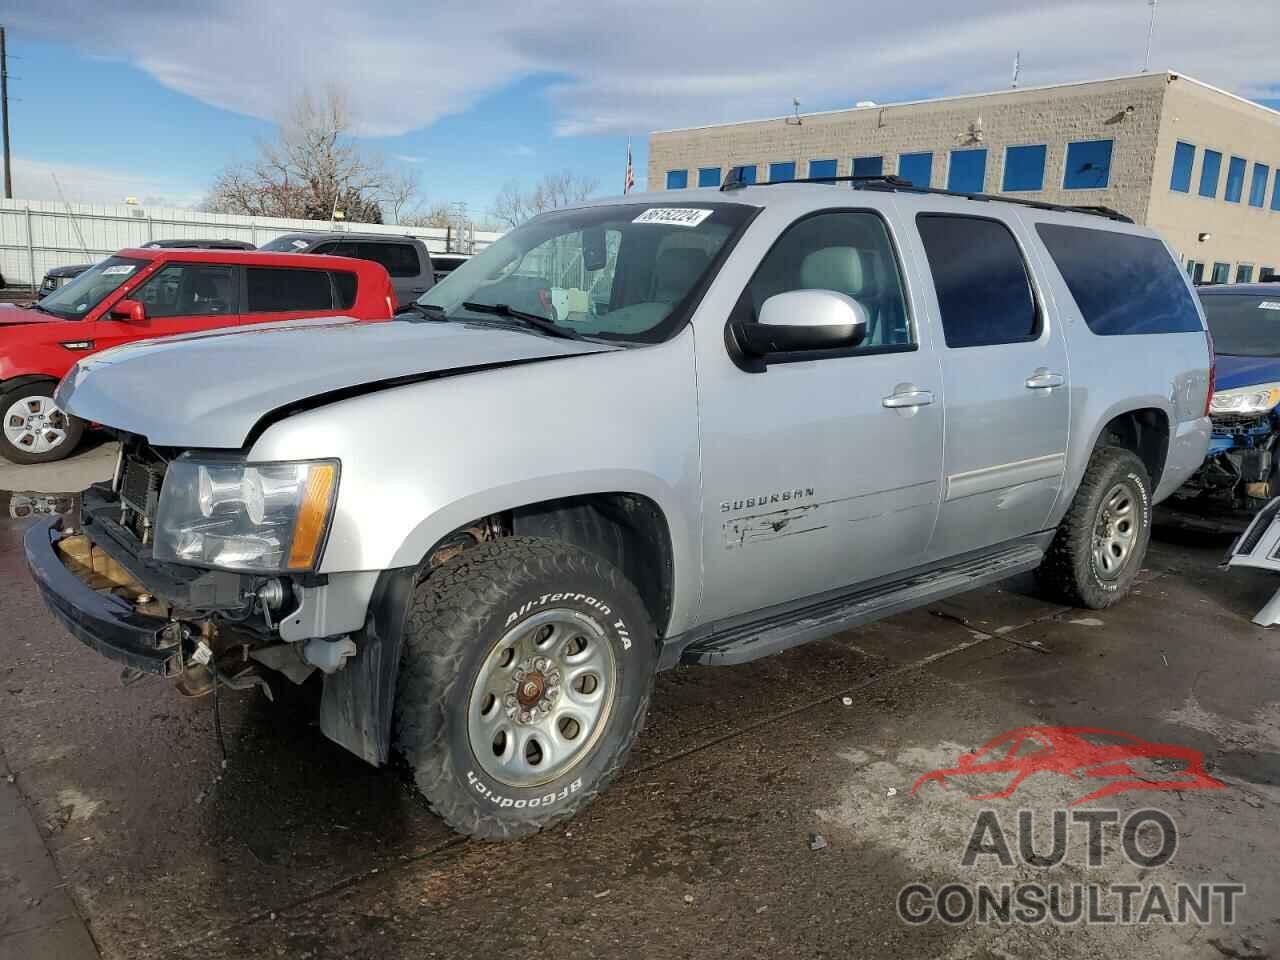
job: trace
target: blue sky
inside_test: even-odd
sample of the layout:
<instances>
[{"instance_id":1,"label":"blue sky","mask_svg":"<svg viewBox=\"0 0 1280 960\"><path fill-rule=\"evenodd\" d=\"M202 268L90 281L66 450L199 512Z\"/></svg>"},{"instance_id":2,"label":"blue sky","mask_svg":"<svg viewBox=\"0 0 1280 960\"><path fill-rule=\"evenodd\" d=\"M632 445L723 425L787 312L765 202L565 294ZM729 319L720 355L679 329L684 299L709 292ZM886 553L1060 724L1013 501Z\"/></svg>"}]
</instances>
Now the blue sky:
<instances>
[{"instance_id":1,"label":"blue sky","mask_svg":"<svg viewBox=\"0 0 1280 960\"><path fill-rule=\"evenodd\" d=\"M157 204L198 202L221 167L248 157L298 93L338 85L348 94L363 143L413 175L428 202L466 201L474 215L484 215L503 182L567 170L599 179L602 194L620 191L628 139L633 142L637 179L644 185L646 135L654 129L784 114L795 95L805 111L1006 87L1015 51L1021 50L1023 86L1133 73L1141 66L1149 9L1145 0L989 0L979 5L911 0L903 16L885 17L879 0L790 0L784 10L746 7L739 1L599 0L587 7L576 0L476 0L469 6L425 0L368 0L360 5L319 0L165 0L10 0L4 19L9 28L11 116L17 194L32 199L57 199L50 173L56 173L69 199L106 203L132 196ZM1151 67L1174 69L1280 108L1280 65L1272 49L1280 30L1280 5L1271 0L1223 0L1207 18L1202 0L1161 0Z\"/></svg>"}]
</instances>

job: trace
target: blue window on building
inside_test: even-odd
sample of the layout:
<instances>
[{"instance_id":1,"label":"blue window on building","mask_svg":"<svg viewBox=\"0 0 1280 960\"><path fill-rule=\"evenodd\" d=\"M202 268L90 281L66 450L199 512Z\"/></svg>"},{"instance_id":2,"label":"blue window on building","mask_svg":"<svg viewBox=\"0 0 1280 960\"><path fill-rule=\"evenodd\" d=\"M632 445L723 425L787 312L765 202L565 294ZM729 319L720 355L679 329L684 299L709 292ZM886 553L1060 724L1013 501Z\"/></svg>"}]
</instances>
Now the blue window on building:
<instances>
[{"instance_id":1,"label":"blue window on building","mask_svg":"<svg viewBox=\"0 0 1280 960\"><path fill-rule=\"evenodd\" d=\"M1039 191L1043 188L1047 149L1044 145L1009 147L1006 152L1002 188L1005 192L1028 191Z\"/></svg>"},{"instance_id":2,"label":"blue window on building","mask_svg":"<svg viewBox=\"0 0 1280 960\"><path fill-rule=\"evenodd\" d=\"M1222 157L1221 152L1205 149L1199 188L1199 195L1203 197L1216 198L1218 187Z\"/></svg>"},{"instance_id":3,"label":"blue window on building","mask_svg":"<svg viewBox=\"0 0 1280 960\"><path fill-rule=\"evenodd\" d=\"M667 172L666 181L666 189L683 189L688 187L688 170L671 170Z\"/></svg>"},{"instance_id":4,"label":"blue window on building","mask_svg":"<svg viewBox=\"0 0 1280 960\"><path fill-rule=\"evenodd\" d=\"M1246 165L1246 159L1232 155L1229 162L1224 195L1224 201L1232 203L1239 203L1242 197Z\"/></svg>"},{"instance_id":5,"label":"blue window on building","mask_svg":"<svg viewBox=\"0 0 1280 960\"><path fill-rule=\"evenodd\" d=\"M1099 189L1108 187L1113 145L1113 141L1109 140L1093 140L1068 143L1063 183L1063 189Z\"/></svg>"},{"instance_id":6,"label":"blue window on building","mask_svg":"<svg viewBox=\"0 0 1280 960\"><path fill-rule=\"evenodd\" d=\"M782 182L794 180L795 176L796 164L792 161L786 162L775 162L769 164L769 182Z\"/></svg>"},{"instance_id":7,"label":"blue window on building","mask_svg":"<svg viewBox=\"0 0 1280 960\"><path fill-rule=\"evenodd\" d=\"M933 155L930 151L925 153L903 154L899 156L898 167L898 176L919 187L928 187L931 183Z\"/></svg>"},{"instance_id":8,"label":"blue window on building","mask_svg":"<svg viewBox=\"0 0 1280 960\"><path fill-rule=\"evenodd\" d=\"M1277 166L1274 182L1271 204L1271 210L1276 211L1280 211L1280 166Z\"/></svg>"},{"instance_id":9,"label":"blue window on building","mask_svg":"<svg viewBox=\"0 0 1280 960\"><path fill-rule=\"evenodd\" d=\"M808 174L809 178L834 178L837 174L837 161L833 159L827 160L811 160L809 163Z\"/></svg>"},{"instance_id":10,"label":"blue window on building","mask_svg":"<svg viewBox=\"0 0 1280 960\"><path fill-rule=\"evenodd\" d=\"M986 149L968 149L951 151L947 183L947 189L956 192L981 193L985 185L985 174L987 155Z\"/></svg>"},{"instance_id":11,"label":"blue window on building","mask_svg":"<svg viewBox=\"0 0 1280 960\"><path fill-rule=\"evenodd\" d=\"M728 180L739 180L744 183L749 184L755 184L757 181L757 165L745 165L735 166L730 169Z\"/></svg>"},{"instance_id":12,"label":"blue window on building","mask_svg":"<svg viewBox=\"0 0 1280 960\"><path fill-rule=\"evenodd\" d=\"M1211 275L1211 283L1218 284L1224 284L1229 282L1230 276L1230 264L1216 261L1213 265Z\"/></svg>"},{"instance_id":13,"label":"blue window on building","mask_svg":"<svg viewBox=\"0 0 1280 960\"><path fill-rule=\"evenodd\" d=\"M719 167L703 167L698 169L698 187L718 187L720 184L720 174L721 172Z\"/></svg>"},{"instance_id":14,"label":"blue window on building","mask_svg":"<svg viewBox=\"0 0 1280 960\"><path fill-rule=\"evenodd\" d=\"M1186 193L1190 192L1196 147L1193 144L1179 141L1175 147L1170 187L1173 191Z\"/></svg>"},{"instance_id":15,"label":"blue window on building","mask_svg":"<svg viewBox=\"0 0 1280 960\"><path fill-rule=\"evenodd\" d=\"M852 176L881 176L883 172L883 156L866 156L852 159Z\"/></svg>"},{"instance_id":16,"label":"blue window on building","mask_svg":"<svg viewBox=\"0 0 1280 960\"><path fill-rule=\"evenodd\" d=\"M1266 201L1266 191L1270 173L1270 166L1256 162L1253 167L1249 198L1249 205L1258 208L1263 208Z\"/></svg>"}]
</instances>

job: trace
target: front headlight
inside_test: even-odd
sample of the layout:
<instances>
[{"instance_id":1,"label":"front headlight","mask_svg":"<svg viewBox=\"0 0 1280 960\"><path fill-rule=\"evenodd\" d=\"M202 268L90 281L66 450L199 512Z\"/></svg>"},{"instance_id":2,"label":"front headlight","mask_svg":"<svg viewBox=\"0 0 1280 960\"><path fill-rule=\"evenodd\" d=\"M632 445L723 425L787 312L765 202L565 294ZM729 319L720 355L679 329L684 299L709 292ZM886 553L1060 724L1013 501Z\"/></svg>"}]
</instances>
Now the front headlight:
<instances>
[{"instance_id":1,"label":"front headlight","mask_svg":"<svg viewBox=\"0 0 1280 960\"><path fill-rule=\"evenodd\" d=\"M1218 414L1241 416L1254 416L1270 411L1280 403L1280 381L1252 386L1215 391L1210 404L1210 415Z\"/></svg>"},{"instance_id":2,"label":"front headlight","mask_svg":"<svg viewBox=\"0 0 1280 960\"><path fill-rule=\"evenodd\" d=\"M156 516L153 555L158 560L250 572L311 571L318 565L330 524L338 484L339 464L336 460L247 464L236 461L180 457L166 471Z\"/></svg>"}]
</instances>

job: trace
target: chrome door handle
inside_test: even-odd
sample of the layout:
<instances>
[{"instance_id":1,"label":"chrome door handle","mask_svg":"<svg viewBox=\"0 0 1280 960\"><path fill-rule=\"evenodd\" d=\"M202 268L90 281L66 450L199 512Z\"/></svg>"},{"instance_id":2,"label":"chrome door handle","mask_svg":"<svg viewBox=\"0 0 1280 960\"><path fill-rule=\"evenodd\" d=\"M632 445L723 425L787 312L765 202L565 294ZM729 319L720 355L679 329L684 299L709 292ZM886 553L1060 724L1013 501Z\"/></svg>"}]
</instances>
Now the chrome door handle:
<instances>
[{"instance_id":1,"label":"chrome door handle","mask_svg":"<svg viewBox=\"0 0 1280 960\"><path fill-rule=\"evenodd\" d=\"M910 390L902 392L898 392L882 398L882 406L892 409L903 408L913 408L932 404L934 399L932 392L925 390Z\"/></svg>"},{"instance_id":2,"label":"chrome door handle","mask_svg":"<svg viewBox=\"0 0 1280 960\"><path fill-rule=\"evenodd\" d=\"M1037 371L1025 381L1025 386L1029 389L1048 389L1065 385L1065 377L1060 374L1054 373L1042 368Z\"/></svg>"}]
</instances>

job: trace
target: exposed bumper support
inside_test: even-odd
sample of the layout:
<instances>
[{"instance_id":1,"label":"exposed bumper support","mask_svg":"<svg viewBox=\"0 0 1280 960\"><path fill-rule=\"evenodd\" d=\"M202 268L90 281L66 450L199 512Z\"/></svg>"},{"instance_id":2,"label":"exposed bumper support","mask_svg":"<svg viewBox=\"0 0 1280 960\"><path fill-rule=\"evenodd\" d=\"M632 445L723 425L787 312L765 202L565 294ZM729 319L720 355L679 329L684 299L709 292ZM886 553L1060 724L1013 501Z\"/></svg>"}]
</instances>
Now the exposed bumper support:
<instances>
[{"instance_id":1,"label":"exposed bumper support","mask_svg":"<svg viewBox=\"0 0 1280 960\"><path fill-rule=\"evenodd\" d=\"M93 590L65 566L58 554L55 544L63 536L60 517L50 517L33 524L25 533L24 546L27 562L45 604L71 634L103 656L139 671L165 676L177 676L182 670L180 639L174 636L167 620L138 613L130 603L114 595Z\"/></svg>"}]
</instances>

